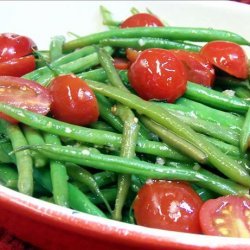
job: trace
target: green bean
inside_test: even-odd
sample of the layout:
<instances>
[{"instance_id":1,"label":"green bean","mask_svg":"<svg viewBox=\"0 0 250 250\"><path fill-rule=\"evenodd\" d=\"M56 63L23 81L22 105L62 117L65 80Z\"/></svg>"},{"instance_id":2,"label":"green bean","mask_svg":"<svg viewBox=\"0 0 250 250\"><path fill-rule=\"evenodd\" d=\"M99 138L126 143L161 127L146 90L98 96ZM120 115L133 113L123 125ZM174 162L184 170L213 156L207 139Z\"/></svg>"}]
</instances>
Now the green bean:
<instances>
[{"instance_id":1,"label":"green bean","mask_svg":"<svg viewBox=\"0 0 250 250\"><path fill-rule=\"evenodd\" d=\"M100 68L96 69L84 72L77 74L78 77L82 79L88 79L92 80L99 81L103 82L107 80L107 76L105 70L103 68Z\"/></svg>"},{"instance_id":2,"label":"green bean","mask_svg":"<svg viewBox=\"0 0 250 250\"><path fill-rule=\"evenodd\" d=\"M154 48L173 49L179 49L197 52L199 52L201 48L201 46L184 42L171 41L171 40L164 39L158 38L143 37L141 38L113 38L105 39L100 41L100 44L104 46L118 47L125 48L133 48L138 50L142 50L150 48Z\"/></svg>"},{"instance_id":3,"label":"green bean","mask_svg":"<svg viewBox=\"0 0 250 250\"><path fill-rule=\"evenodd\" d=\"M66 168L64 164L57 160L51 160L50 163L50 170L51 174L52 188L53 198L56 204L66 207L69 207L69 200L68 181L68 177ZM58 136L52 134L46 133L44 133L44 138L46 143L48 143L52 145L61 145L61 142Z\"/></svg>"},{"instance_id":4,"label":"green bean","mask_svg":"<svg viewBox=\"0 0 250 250\"><path fill-rule=\"evenodd\" d=\"M69 183L68 185L69 193L69 201L71 208L75 209L76 210L101 217L107 218L106 217L106 215L97 207L91 202L89 198L76 187L73 185Z\"/></svg>"},{"instance_id":5,"label":"green bean","mask_svg":"<svg viewBox=\"0 0 250 250\"><path fill-rule=\"evenodd\" d=\"M56 69L60 72L63 72L64 74L71 73L78 73L86 70L90 68L99 64L98 56L97 53L93 53L86 56L62 65L57 67ZM37 79L36 81L42 85L45 85L54 77L54 73L50 70L44 75ZM104 49L107 50L108 53L113 53L113 49L109 47L105 47Z\"/></svg>"},{"instance_id":6,"label":"green bean","mask_svg":"<svg viewBox=\"0 0 250 250\"><path fill-rule=\"evenodd\" d=\"M226 142L235 146L239 146L239 132L226 127L215 123L213 122L203 120L198 118L194 118L188 117L184 115L181 115L173 111L170 111L171 114L178 118L183 122L188 125L197 132L200 133L208 135L212 137L220 140Z\"/></svg>"},{"instance_id":7,"label":"green bean","mask_svg":"<svg viewBox=\"0 0 250 250\"><path fill-rule=\"evenodd\" d=\"M103 20L103 25L106 25L113 28L114 27L116 27L120 25L120 22L116 21L114 21L112 17L112 13L106 8L104 6L100 6L100 10Z\"/></svg>"},{"instance_id":8,"label":"green bean","mask_svg":"<svg viewBox=\"0 0 250 250\"><path fill-rule=\"evenodd\" d=\"M138 137L139 129L140 127L138 123L138 119L134 116L133 112L127 107L122 105L117 105L116 114L120 117L124 124L121 148L120 156L127 158L132 158L136 156L135 152L136 142ZM113 219L118 220L122 220L122 210L128 195L129 190L131 182L131 174L119 174L118 177L118 186L117 195L115 203L115 207L112 216Z\"/></svg>"},{"instance_id":9,"label":"green bean","mask_svg":"<svg viewBox=\"0 0 250 250\"><path fill-rule=\"evenodd\" d=\"M103 189L101 191L105 199L106 200L110 203L113 203L115 201L117 194L117 188L113 188L115 187L111 188ZM102 199L97 195L91 194L87 194L88 197L93 204L98 205L102 204L103 203L103 199Z\"/></svg>"},{"instance_id":10,"label":"green bean","mask_svg":"<svg viewBox=\"0 0 250 250\"><path fill-rule=\"evenodd\" d=\"M108 202L100 190L98 185L91 173L87 171L88 170L82 168L77 165L68 163L66 166L68 175L74 180L84 184L84 185L88 186L89 190L94 194L100 198L107 208L110 213L111 214L112 214L112 210Z\"/></svg>"},{"instance_id":11,"label":"green bean","mask_svg":"<svg viewBox=\"0 0 250 250\"><path fill-rule=\"evenodd\" d=\"M81 49L77 50L73 52L63 56L59 58L50 64L53 67L57 67L68 63L91 54L95 52L96 50L94 46L88 46ZM48 74L46 73L50 73L50 69L46 66L42 67L29 73L21 77L28 79L36 80L42 76Z\"/></svg>"},{"instance_id":12,"label":"green bean","mask_svg":"<svg viewBox=\"0 0 250 250\"><path fill-rule=\"evenodd\" d=\"M5 140L0 140L0 163L16 163L16 161L15 156L11 154L10 156L10 154L13 150L11 142L8 140L3 139Z\"/></svg>"},{"instance_id":13,"label":"green bean","mask_svg":"<svg viewBox=\"0 0 250 250\"><path fill-rule=\"evenodd\" d=\"M205 104L219 109L228 111L233 112L242 113L246 113L250 105L250 102L241 99L237 97L229 97L222 93L212 89L210 89L202 85L189 82L185 93L184 96L188 98Z\"/></svg>"},{"instance_id":14,"label":"green bean","mask_svg":"<svg viewBox=\"0 0 250 250\"><path fill-rule=\"evenodd\" d=\"M141 116L140 119L147 127L161 138L163 142L164 142L171 145L182 153L188 156L194 160L199 162L200 163L206 163L207 158L206 154L203 153L203 151L194 146L188 142L179 137L178 136L167 129L158 124L144 116Z\"/></svg>"},{"instance_id":15,"label":"green bean","mask_svg":"<svg viewBox=\"0 0 250 250\"><path fill-rule=\"evenodd\" d=\"M248 89L250 89L250 85L249 80L240 80L236 78L230 77L224 77L216 76L214 84L216 85L214 86L221 86L227 89L229 88L230 89L236 87L244 87Z\"/></svg>"},{"instance_id":16,"label":"green bean","mask_svg":"<svg viewBox=\"0 0 250 250\"><path fill-rule=\"evenodd\" d=\"M234 33L226 31L213 29L209 28L198 28L176 27L136 27L138 28L117 29L101 32L78 38L74 40L68 42L64 44L64 51L70 51L82 47L93 44L97 44L101 40L114 37L119 38L132 38L145 37L164 38L172 40L177 40L206 42L216 40L222 40L235 42L239 44L245 45L249 45L249 41Z\"/></svg>"},{"instance_id":17,"label":"green bean","mask_svg":"<svg viewBox=\"0 0 250 250\"><path fill-rule=\"evenodd\" d=\"M200 134L201 138L202 136L204 140L206 140L212 144L216 147L217 147L224 153L231 156L236 157L243 157L241 152L240 151L238 147L232 145L219 140L202 134Z\"/></svg>"},{"instance_id":18,"label":"green bean","mask_svg":"<svg viewBox=\"0 0 250 250\"><path fill-rule=\"evenodd\" d=\"M245 119L241 132L240 137L240 148L243 153L245 153L247 150L250 144L250 108L249 108L247 113Z\"/></svg>"},{"instance_id":19,"label":"green bean","mask_svg":"<svg viewBox=\"0 0 250 250\"><path fill-rule=\"evenodd\" d=\"M128 159L123 157L101 154L90 153L87 149L83 151L69 146L61 146L45 144L46 145L40 145L34 146L28 145L28 146L19 148L18 150L23 150L27 149L36 150L43 154L50 159L59 159L65 162L69 162L102 170L125 174L133 174L149 178L160 179L177 180L192 181L203 187L207 188L219 194L225 195L228 194L237 194L248 195L248 188L235 183L230 180L220 177L202 168L195 170L185 167L168 167L150 163L136 159Z\"/></svg>"},{"instance_id":20,"label":"green bean","mask_svg":"<svg viewBox=\"0 0 250 250\"><path fill-rule=\"evenodd\" d=\"M65 41L65 37L63 36L56 36L51 38L49 53L50 55L50 62L56 61L59 58L63 56L62 48Z\"/></svg>"},{"instance_id":21,"label":"green bean","mask_svg":"<svg viewBox=\"0 0 250 250\"><path fill-rule=\"evenodd\" d=\"M214 199L215 198L219 196L217 195L213 192L211 192L211 191L204 188L198 188L195 190L200 197L203 201L206 201L210 199Z\"/></svg>"},{"instance_id":22,"label":"green bean","mask_svg":"<svg viewBox=\"0 0 250 250\"><path fill-rule=\"evenodd\" d=\"M250 90L244 87L236 87L235 89L234 87L235 95L236 97L237 95L237 97L249 100L250 98Z\"/></svg>"},{"instance_id":23,"label":"green bean","mask_svg":"<svg viewBox=\"0 0 250 250\"><path fill-rule=\"evenodd\" d=\"M18 175L16 170L13 166L6 164L1 163L0 166L0 184L12 189L17 189L18 177Z\"/></svg>"},{"instance_id":24,"label":"green bean","mask_svg":"<svg viewBox=\"0 0 250 250\"><path fill-rule=\"evenodd\" d=\"M140 13L139 10L134 7L133 6L130 10L130 12L134 15Z\"/></svg>"},{"instance_id":25,"label":"green bean","mask_svg":"<svg viewBox=\"0 0 250 250\"><path fill-rule=\"evenodd\" d=\"M101 118L114 128L116 131L121 132L122 132L123 128L123 125L120 119L112 113L112 105L109 100L105 97L97 93L96 96L98 103L99 110Z\"/></svg>"},{"instance_id":26,"label":"green bean","mask_svg":"<svg viewBox=\"0 0 250 250\"><path fill-rule=\"evenodd\" d=\"M16 162L18 173L18 191L25 194L30 195L34 194L33 193L34 186L33 179L33 165L31 156L29 150L25 150L21 152L15 152ZM14 151L18 148L22 146L28 145L28 144L21 130L18 125L14 125L7 122L5 122L6 126L6 131L9 138L12 144L12 146Z\"/></svg>"},{"instance_id":27,"label":"green bean","mask_svg":"<svg viewBox=\"0 0 250 250\"><path fill-rule=\"evenodd\" d=\"M209 163L215 167L225 175L233 180L246 186L250 186L250 177L246 171L236 162L216 148L211 144L205 141L195 132L188 126L184 124L178 119L165 110L151 102L146 101L137 96L107 85L97 82L87 80L88 85L96 92L102 94L119 102L131 108L135 109L138 113L143 114L147 116L156 122L172 131L202 150L207 155Z\"/></svg>"},{"instance_id":28,"label":"green bean","mask_svg":"<svg viewBox=\"0 0 250 250\"><path fill-rule=\"evenodd\" d=\"M36 130L28 126L24 125L23 127L22 125L22 130L24 134L26 139L30 145L43 144L45 143L43 138L39 131ZM33 151L32 156L34 162L34 166L37 167L42 167L46 166L47 162L47 160L45 157L34 152Z\"/></svg>"},{"instance_id":29,"label":"green bean","mask_svg":"<svg viewBox=\"0 0 250 250\"><path fill-rule=\"evenodd\" d=\"M92 143L98 145L103 145L108 146L114 148L120 148L122 138L120 134L112 133L114 132L102 131L93 129L69 124L44 116L22 109L6 104L0 103L0 111L3 112L25 124L37 129L54 134L64 137L73 139L78 141ZM170 147L163 143L152 141L144 140L139 138L137 142L136 148L137 152L165 157L180 161L189 161L191 160L182 155L175 151Z\"/></svg>"},{"instance_id":30,"label":"green bean","mask_svg":"<svg viewBox=\"0 0 250 250\"><path fill-rule=\"evenodd\" d=\"M177 108L175 105L171 104L166 106L166 108L170 108L174 110L179 108L181 106L186 110L190 110L191 114L196 115L202 119L208 120L228 127L235 130L240 131L242 127L243 123L244 120L242 116L238 116L233 114L222 111L212 108L209 107L203 104L184 98L179 98L176 102L176 104L178 104Z\"/></svg>"},{"instance_id":31,"label":"green bean","mask_svg":"<svg viewBox=\"0 0 250 250\"><path fill-rule=\"evenodd\" d=\"M115 132L115 131L112 126L111 126L105 122L104 121L100 121L100 120L96 122L90 124L90 127L95 129L102 130L106 131Z\"/></svg>"}]
</instances>

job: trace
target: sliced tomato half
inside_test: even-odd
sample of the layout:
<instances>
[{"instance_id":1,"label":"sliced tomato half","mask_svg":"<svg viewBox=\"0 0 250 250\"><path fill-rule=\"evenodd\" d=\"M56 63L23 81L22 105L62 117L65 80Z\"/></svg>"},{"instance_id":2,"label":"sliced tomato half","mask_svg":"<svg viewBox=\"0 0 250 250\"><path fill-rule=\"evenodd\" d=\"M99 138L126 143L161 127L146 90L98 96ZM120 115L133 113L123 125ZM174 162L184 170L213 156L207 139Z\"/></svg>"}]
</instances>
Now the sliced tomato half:
<instances>
[{"instance_id":1,"label":"sliced tomato half","mask_svg":"<svg viewBox=\"0 0 250 250\"><path fill-rule=\"evenodd\" d=\"M201 207L199 215L202 232L207 235L235 237L250 238L250 198L242 197L231 195L227 196L220 197L216 199L212 199L205 202Z\"/></svg>"},{"instance_id":2,"label":"sliced tomato half","mask_svg":"<svg viewBox=\"0 0 250 250\"><path fill-rule=\"evenodd\" d=\"M0 76L0 102L9 104L17 107L26 109L31 111L37 113L45 115L49 112L51 103L52 103L52 98L49 90L37 83L33 81L17 77L9 76ZM0 112L0 118L3 118L11 122L17 122L14 119Z\"/></svg>"}]
</instances>

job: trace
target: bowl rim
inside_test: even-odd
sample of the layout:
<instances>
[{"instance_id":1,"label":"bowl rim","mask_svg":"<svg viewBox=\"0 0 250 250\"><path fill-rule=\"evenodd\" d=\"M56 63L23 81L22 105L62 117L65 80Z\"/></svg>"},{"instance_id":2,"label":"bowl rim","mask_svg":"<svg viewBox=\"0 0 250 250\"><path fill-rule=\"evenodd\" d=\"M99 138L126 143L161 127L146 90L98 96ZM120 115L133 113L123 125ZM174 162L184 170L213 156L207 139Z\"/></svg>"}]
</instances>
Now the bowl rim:
<instances>
[{"instance_id":1,"label":"bowl rim","mask_svg":"<svg viewBox=\"0 0 250 250\"><path fill-rule=\"evenodd\" d=\"M84 235L87 231L90 233L94 233L98 232L98 237L115 240L125 244L129 242L130 244L141 245L146 243L150 246L167 247L177 247L181 249L187 249L191 247L194 249L202 249L206 248L213 249L236 249L245 249L250 248L250 239L236 238L202 235L177 232L150 228L145 227L112 220L91 215L60 206L32 197L23 194L0 185L0 202L3 204L10 210L20 214L24 214L32 219L46 221L47 224L52 224L75 233Z\"/></svg>"}]
</instances>

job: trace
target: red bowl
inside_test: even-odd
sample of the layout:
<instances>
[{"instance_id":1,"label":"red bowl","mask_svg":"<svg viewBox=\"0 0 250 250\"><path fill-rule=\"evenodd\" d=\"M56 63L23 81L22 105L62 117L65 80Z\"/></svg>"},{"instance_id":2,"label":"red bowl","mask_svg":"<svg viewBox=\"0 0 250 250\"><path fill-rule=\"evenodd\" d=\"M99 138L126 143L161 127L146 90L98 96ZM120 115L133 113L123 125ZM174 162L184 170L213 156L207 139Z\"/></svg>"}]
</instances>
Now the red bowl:
<instances>
[{"instance_id":1,"label":"red bowl","mask_svg":"<svg viewBox=\"0 0 250 250\"><path fill-rule=\"evenodd\" d=\"M148 228L97 217L65 208L24 195L4 187L0 186L0 227L4 227L16 236L30 243L43 249L72 249L76 250L81 249L90 249L107 250L148 249L152 250L157 249L177 249L194 250L199 249L236 250L243 250L250 249L250 239L229 238L209 236L175 232Z\"/></svg>"}]
</instances>

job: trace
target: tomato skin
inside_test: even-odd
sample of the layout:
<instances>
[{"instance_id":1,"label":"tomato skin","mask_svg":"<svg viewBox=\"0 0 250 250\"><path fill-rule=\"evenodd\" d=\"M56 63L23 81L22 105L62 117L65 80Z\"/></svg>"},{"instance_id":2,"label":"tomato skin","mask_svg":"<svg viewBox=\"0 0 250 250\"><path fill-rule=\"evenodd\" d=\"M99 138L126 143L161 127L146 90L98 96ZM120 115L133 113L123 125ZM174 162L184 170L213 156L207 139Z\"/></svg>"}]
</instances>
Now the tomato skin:
<instances>
[{"instance_id":1,"label":"tomato skin","mask_svg":"<svg viewBox=\"0 0 250 250\"><path fill-rule=\"evenodd\" d=\"M212 199L205 202L202 206L199 213L201 227L204 234L209 235L217 236L240 237L250 238L250 227L249 223L250 217L250 199L234 195L230 195L226 196L223 196L216 199Z\"/></svg>"},{"instance_id":2,"label":"tomato skin","mask_svg":"<svg viewBox=\"0 0 250 250\"><path fill-rule=\"evenodd\" d=\"M163 229L174 231L194 233L200 233L199 216L199 211L202 204L202 201L195 191L186 183L183 182L159 180L155 180L146 183L139 191L133 205L135 217L137 224L148 227Z\"/></svg>"},{"instance_id":3,"label":"tomato skin","mask_svg":"<svg viewBox=\"0 0 250 250\"><path fill-rule=\"evenodd\" d=\"M209 42L203 46L200 52L203 56L207 58L211 63L220 69L235 77L245 79L248 77L248 67L247 56L241 46L237 44L232 42L222 41L211 41L213 42Z\"/></svg>"},{"instance_id":4,"label":"tomato skin","mask_svg":"<svg viewBox=\"0 0 250 250\"><path fill-rule=\"evenodd\" d=\"M52 100L51 94L48 89L33 81L22 78L9 76L0 76L0 102L1 102L15 106L19 108L23 108L33 112L45 115L50 111L50 107ZM14 123L18 122L10 117L0 112L0 117Z\"/></svg>"},{"instance_id":5,"label":"tomato skin","mask_svg":"<svg viewBox=\"0 0 250 250\"><path fill-rule=\"evenodd\" d=\"M183 95L186 89L187 79L186 71L184 66L182 62L171 51L162 49L148 49L141 52L138 56L135 62L132 63L128 71L128 75L131 85L135 90L140 97L146 100L154 99L165 100L169 102L174 102L178 98Z\"/></svg>"},{"instance_id":6,"label":"tomato skin","mask_svg":"<svg viewBox=\"0 0 250 250\"><path fill-rule=\"evenodd\" d=\"M92 90L87 86L86 82L72 74L67 75L62 75L57 77L53 79L49 87L53 98L53 101L51 107L51 112L54 117L59 120L73 124L80 125L87 125L93 122L97 121L99 114L98 104L95 96Z\"/></svg>"},{"instance_id":7,"label":"tomato skin","mask_svg":"<svg viewBox=\"0 0 250 250\"><path fill-rule=\"evenodd\" d=\"M0 35L0 62L4 62L14 58L17 58L25 56L31 54L36 47L36 45L33 40L27 37L12 33L3 33L1 34Z\"/></svg>"},{"instance_id":8,"label":"tomato skin","mask_svg":"<svg viewBox=\"0 0 250 250\"><path fill-rule=\"evenodd\" d=\"M164 24L155 16L151 14L145 13L139 13L134 15L133 15L126 19L120 26L122 28L143 27L157 27L164 26Z\"/></svg>"},{"instance_id":9,"label":"tomato skin","mask_svg":"<svg viewBox=\"0 0 250 250\"><path fill-rule=\"evenodd\" d=\"M0 63L0 76L13 76L20 77L27 73L31 72L31 71L35 70L36 66L35 58L33 55L31 55L27 56L18 58L14 58L4 62Z\"/></svg>"},{"instance_id":10,"label":"tomato skin","mask_svg":"<svg viewBox=\"0 0 250 250\"><path fill-rule=\"evenodd\" d=\"M196 83L201 84L208 87L212 87L215 77L215 71L212 64L204 57L200 54L199 53L182 50L171 50L177 57L178 59L182 61L186 68L187 72L187 79L192 82Z\"/></svg>"},{"instance_id":11,"label":"tomato skin","mask_svg":"<svg viewBox=\"0 0 250 250\"><path fill-rule=\"evenodd\" d=\"M127 48L126 51L126 55L127 59L131 62L134 62L137 58L140 52L141 51L134 50L136 49Z\"/></svg>"},{"instance_id":12,"label":"tomato skin","mask_svg":"<svg viewBox=\"0 0 250 250\"><path fill-rule=\"evenodd\" d=\"M130 64L130 63L127 59L123 58L121 58L115 57L114 60L114 67L119 70L125 70L129 68Z\"/></svg>"}]
</instances>

